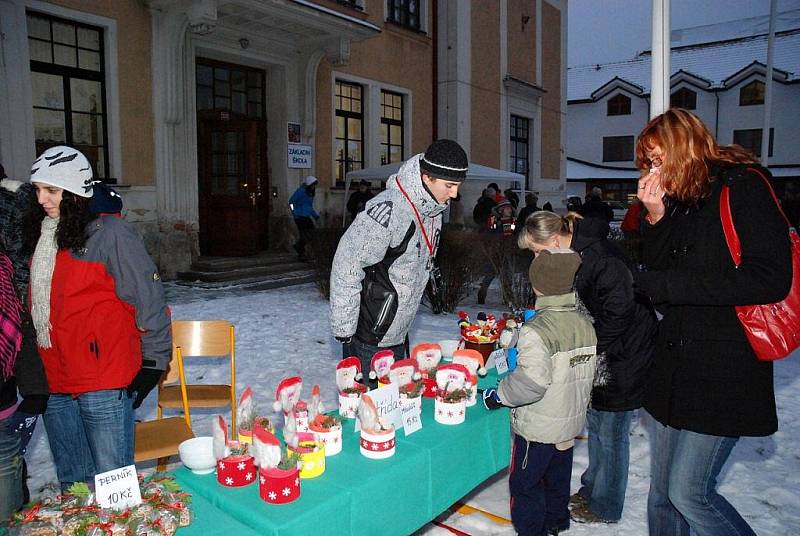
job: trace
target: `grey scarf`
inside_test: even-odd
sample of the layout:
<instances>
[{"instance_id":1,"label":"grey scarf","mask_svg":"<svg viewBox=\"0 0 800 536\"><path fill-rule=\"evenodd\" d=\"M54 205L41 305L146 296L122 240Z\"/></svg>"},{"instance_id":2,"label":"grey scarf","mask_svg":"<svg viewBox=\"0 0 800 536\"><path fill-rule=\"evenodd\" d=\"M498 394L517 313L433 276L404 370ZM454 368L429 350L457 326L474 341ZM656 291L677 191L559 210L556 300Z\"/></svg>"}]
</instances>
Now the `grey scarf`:
<instances>
[{"instance_id":1,"label":"grey scarf","mask_svg":"<svg viewBox=\"0 0 800 536\"><path fill-rule=\"evenodd\" d=\"M50 301L52 277L58 248L55 237L55 233L59 222L58 218L45 217L41 225L41 234L32 257L30 273L31 297L31 314L37 337L38 346L44 348L51 348L50 332L51 327L50 322Z\"/></svg>"}]
</instances>

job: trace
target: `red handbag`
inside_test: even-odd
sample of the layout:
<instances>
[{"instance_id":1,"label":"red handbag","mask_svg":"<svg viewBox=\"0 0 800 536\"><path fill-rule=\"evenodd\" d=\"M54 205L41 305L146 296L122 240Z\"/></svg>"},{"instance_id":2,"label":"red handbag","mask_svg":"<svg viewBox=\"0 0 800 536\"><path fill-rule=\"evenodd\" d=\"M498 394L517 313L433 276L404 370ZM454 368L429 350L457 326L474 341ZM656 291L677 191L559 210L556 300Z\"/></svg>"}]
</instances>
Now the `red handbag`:
<instances>
[{"instance_id":1,"label":"red handbag","mask_svg":"<svg viewBox=\"0 0 800 536\"><path fill-rule=\"evenodd\" d=\"M792 283L788 294L784 300L772 304L736 306L735 309L752 349L760 361L772 361L784 358L800 345L800 238L794 228L789 223L768 180L760 170L753 168L747 170L757 174L764 180L783 217L788 222L791 247L792 269ZM735 265L739 266L741 262L741 245L734 226L730 207L729 190L728 185L723 185L720 198L720 215L727 244Z\"/></svg>"}]
</instances>

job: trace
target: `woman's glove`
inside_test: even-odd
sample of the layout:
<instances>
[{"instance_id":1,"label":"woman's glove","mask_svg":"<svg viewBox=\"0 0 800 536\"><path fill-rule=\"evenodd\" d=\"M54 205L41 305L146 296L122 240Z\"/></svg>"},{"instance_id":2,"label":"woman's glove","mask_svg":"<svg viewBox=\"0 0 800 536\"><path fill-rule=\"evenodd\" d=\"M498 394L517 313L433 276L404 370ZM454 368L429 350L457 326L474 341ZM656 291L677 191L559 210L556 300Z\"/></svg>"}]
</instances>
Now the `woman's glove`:
<instances>
[{"instance_id":1,"label":"woman's glove","mask_svg":"<svg viewBox=\"0 0 800 536\"><path fill-rule=\"evenodd\" d=\"M158 383L164 371L150 368L141 368L131 383L127 388L127 393L129 397L133 397L134 393L136 394L133 405L134 410L139 407L150 392Z\"/></svg>"},{"instance_id":2,"label":"woman's glove","mask_svg":"<svg viewBox=\"0 0 800 536\"><path fill-rule=\"evenodd\" d=\"M48 395L28 395L18 406L16 410L11 416L8 425L8 429L21 435L20 442L20 454L24 455L28 444L33 434L39 415L44 413L47 407Z\"/></svg>"}]
</instances>

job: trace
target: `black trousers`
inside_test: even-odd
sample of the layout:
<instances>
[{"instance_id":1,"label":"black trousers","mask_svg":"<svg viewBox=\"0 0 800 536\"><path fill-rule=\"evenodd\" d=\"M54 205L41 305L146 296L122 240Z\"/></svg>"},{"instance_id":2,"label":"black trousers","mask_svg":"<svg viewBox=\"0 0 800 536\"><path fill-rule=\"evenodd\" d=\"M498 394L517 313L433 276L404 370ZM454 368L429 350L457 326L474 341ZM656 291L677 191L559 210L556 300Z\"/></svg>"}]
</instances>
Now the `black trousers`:
<instances>
[{"instance_id":1,"label":"black trousers","mask_svg":"<svg viewBox=\"0 0 800 536\"><path fill-rule=\"evenodd\" d=\"M313 238L313 234L315 227L313 220L309 217L296 217L294 220L299 232L299 240L295 243L294 248L300 256L304 256L306 246Z\"/></svg>"}]
</instances>

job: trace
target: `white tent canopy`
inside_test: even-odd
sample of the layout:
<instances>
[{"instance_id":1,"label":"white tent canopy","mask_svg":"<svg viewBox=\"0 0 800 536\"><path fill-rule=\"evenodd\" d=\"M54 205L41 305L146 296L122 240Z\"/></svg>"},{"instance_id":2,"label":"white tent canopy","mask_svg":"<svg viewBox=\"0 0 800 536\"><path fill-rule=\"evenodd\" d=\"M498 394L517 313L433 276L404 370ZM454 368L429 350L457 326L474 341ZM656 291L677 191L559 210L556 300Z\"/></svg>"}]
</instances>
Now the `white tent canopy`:
<instances>
[{"instance_id":1,"label":"white tent canopy","mask_svg":"<svg viewBox=\"0 0 800 536\"><path fill-rule=\"evenodd\" d=\"M366 181L377 180L386 181L392 175L397 173L402 163L403 162L397 162L376 167L351 171L346 174L343 213L343 226L346 221L346 205L348 197L349 188L352 181L368 180ZM489 182L517 182L524 187L525 176L517 173L489 167L474 163L469 163L466 180L475 180Z\"/></svg>"}]
</instances>

